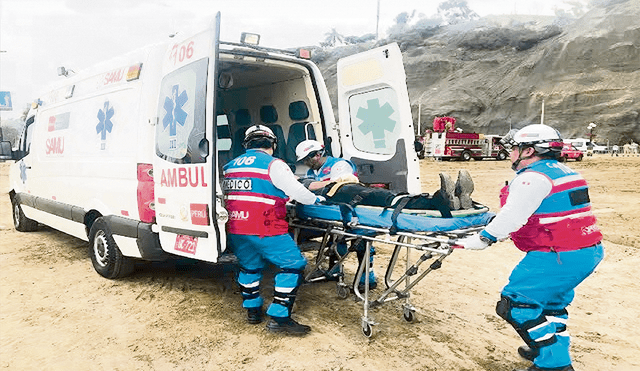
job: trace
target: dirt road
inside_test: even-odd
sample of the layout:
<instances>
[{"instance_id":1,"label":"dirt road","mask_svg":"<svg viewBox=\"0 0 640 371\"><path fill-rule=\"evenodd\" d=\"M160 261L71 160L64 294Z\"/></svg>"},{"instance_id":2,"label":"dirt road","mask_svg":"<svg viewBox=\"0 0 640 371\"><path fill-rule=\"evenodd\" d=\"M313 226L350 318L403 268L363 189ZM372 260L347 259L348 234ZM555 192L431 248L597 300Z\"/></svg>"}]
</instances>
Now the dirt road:
<instances>
[{"instance_id":1,"label":"dirt road","mask_svg":"<svg viewBox=\"0 0 640 371\"><path fill-rule=\"evenodd\" d=\"M371 340L361 335L362 305L352 299L338 300L334 283L305 284L300 291L294 315L300 322L311 325L314 331L304 338L290 338L267 333L262 325L247 325L231 266L213 266L183 262L138 265L135 275L116 281L104 279L95 272L87 255L87 243L45 227L33 233L19 233L13 229L8 194L8 164L0 164L0 369L17 370L369 370L507 371L529 364L517 356L516 347L522 344L513 330L494 313L495 304L513 266L523 255L509 242L501 242L483 251L456 251L444 261L442 268L429 274L413 291L412 302L418 310L418 322L406 323L399 302L391 302L372 312L377 322ZM569 307L574 369L582 371L640 371L640 285L637 273L640 262L640 158L611 157L603 155L568 164L581 172L591 184L591 200L605 236L606 258L595 273L579 287L573 304ZM438 189L438 172L447 170L454 178L459 168L468 168L477 186L472 198L497 210L499 188L514 175L507 162L483 161L464 163L421 161L424 193ZM375 269L382 275L391 250L379 245Z\"/></svg>"}]
</instances>

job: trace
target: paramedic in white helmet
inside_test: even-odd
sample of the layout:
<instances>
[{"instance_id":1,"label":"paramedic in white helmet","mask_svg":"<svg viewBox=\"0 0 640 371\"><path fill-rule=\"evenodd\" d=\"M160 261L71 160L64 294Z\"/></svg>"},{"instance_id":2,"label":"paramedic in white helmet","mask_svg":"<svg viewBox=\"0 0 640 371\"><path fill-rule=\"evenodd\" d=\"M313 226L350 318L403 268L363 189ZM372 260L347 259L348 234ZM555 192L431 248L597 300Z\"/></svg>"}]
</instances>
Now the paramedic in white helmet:
<instances>
[{"instance_id":1,"label":"paramedic in white helmet","mask_svg":"<svg viewBox=\"0 0 640 371\"><path fill-rule=\"evenodd\" d=\"M345 181L357 182L357 168L352 162L345 159L332 157L327 155L323 144L315 140L305 140L297 145L296 150L297 161L302 162L309 167L306 180L301 181L312 191L317 191L334 182ZM375 289L377 285L375 274L373 270L373 263L375 250L371 244L369 262L370 266L369 281L369 289ZM364 259L366 242L361 240L355 248L360 265ZM363 274L358 284L360 292L364 291L366 279ZM343 244L338 244L338 252L342 255L346 253L347 247Z\"/></svg>"},{"instance_id":2,"label":"paramedic in white helmet","mask_svg":"<svg viewBox=\"0 0 640 371\"><path fill-rule=\"evenodd\" d=\"M320 189L333 182L343 179L348 179L357 181L357 170L355 165L350 161L344 159L327 156L324 145L315 140L305 140L297 145L296 150L297 161L302 162L309 167L307 174L307 178L314 181L307 187L312 191Z\"/></svg>"},{"instance_id":3,"label":"paramedic in white helmet","mask_svg":"<svg viewBox=\"0 0 640 371\"><path fill-rule=\"evenodd\" d=\"M566 327L568 315L566 308L574 299L574 289L593 272L604 256L602 237L591 209L587 183L581 175L557 160L563 146L562 138L556 130L546 125L537 124L524 127L514 134L510 133L502 140L512 147L511 160L516 176L500 193L501 211L480 233L458 240L458 244L466 249L481 250L495 242L510 237L518 249L527 253L513 270L496 306L496 313L513 326L526 345L518 347L518 352L524 358L533 362L530 367L515 371L574 371L569 352L570 339Z\"/></svg>"},{"instance_id":4,"label":"paramedic in white helmet","mask_svg":"<svg viewBox=\"0 0 640 371\"><path fill-rule=\"evenodd\" d=\"M303 204L312 204L323 199L308 190L298 182L288 165L281 160L272 156L277 144L277 138L267 126L255 125L246 130L243 145L247 152L224 165L224 177L223 186L229 217L227 225L228 237L232 248L239 261L240 269L238 279L243 300L243 307L247 309L247 321L251 324L260 324L263 320L263 300L260 294L260 285L264 267L268 261L280 269L274 279L274 298L266 313L271 318L266 327L269 331L299 335L304 335L310 331L310 327L298 323L291 318L291 311L303 276L306 260L288 232L288 223L285 218L287 201L291 198Z\"/></svg>"}]
</instances>

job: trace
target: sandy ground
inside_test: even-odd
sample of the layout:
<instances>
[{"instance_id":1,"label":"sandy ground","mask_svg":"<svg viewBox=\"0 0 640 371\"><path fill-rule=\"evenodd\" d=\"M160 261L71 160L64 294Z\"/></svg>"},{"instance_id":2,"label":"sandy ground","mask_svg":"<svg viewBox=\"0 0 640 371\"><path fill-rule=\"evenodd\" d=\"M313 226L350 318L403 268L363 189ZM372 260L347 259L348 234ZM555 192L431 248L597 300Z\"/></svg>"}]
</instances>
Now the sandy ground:
<instances>
[{"instance_id":1,"label":"sandy ground","mask_svg":"<svg viewBox=\"0 0 640 371\"><path fill-rule=\"evenodd\" d=\"M438 270L432 272L413 290L411 299L418 312L418 321L409 324L403 318L400 302L389 302L370 313L378 323L371 338L363 337L360 327L363 306L351 298L340 301L332 281L302 286L293 316L301 322L312 326L312 333L300 339L269 334L262 325L247 325L237 286L233 280L234 267L178 262L139 265L132 276L115 281L102 278L92 269L85 242L45 227L33 233L19 233L13 229L8 195L8 164L0 164L0 368L10 370L425 370L478 370L507 371L529 363L519 358L515 349L522 343L513 330L494 313L495 304L513 266L523 255L509 242L501 242L484 251L455 251ZM570 329L575 370L640 370L640 286L637 274L640 263L640 185L640 158L614 158L602 155L569 165L579 170L590 183L592 203L605 236L607 256L596 272L581 285L570 308ZM474 198L496 210L498 189L513 176L508 162L480 161L467 163L421 161L424 192L433 192L438 186L438 171L448 171L454 178L459 168L467 168L477 183ZM389 261L390 247L380 245L375 266L380 275Z\"/></svg>"}]
</instances>

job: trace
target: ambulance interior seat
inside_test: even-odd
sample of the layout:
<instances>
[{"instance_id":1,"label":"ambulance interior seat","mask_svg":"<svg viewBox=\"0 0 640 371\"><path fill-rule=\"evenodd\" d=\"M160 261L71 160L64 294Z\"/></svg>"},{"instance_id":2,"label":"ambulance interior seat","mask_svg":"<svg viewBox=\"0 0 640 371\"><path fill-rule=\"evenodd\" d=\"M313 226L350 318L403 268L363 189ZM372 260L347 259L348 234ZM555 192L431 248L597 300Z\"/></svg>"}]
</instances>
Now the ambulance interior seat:
<instances>
[{"instance_id":1,"label":"ambulance interior seat","mask_svg":"<svg viewBox=\"0 0 640 371\"><path fill-rule=\"evenodd\" d=\"M278 143L274 152L274 157L276 157L286 161L286 145L283 128L278 124L274 124L278 121L278 116L277 111L273 105L265 105L260 108L260 116L261 120L274 134L277 137Z\"/></svg>"},{"instance_id":2,"label":"ambulance interior seat","mask_svg":"<svg viewBox=\"0 0 640 371\"><path fill-rule=\"evenodd\" d=\"M248 109L243 109L236 110L235 117L234 134L232 140L232 152L233 158L239 156L245 152L245 150L242 144L244 139L246 129L252 125L251 117Z\"/></svg>"},{"instance_id":3,"label":"ambulance interior seat","mask_svg":"<svg viewBox=\"0 0 640 371\"><path fill-rule=\"evenodd\" d=\"M309 139L316 139L315 131L312 124L308 122L309 112L306 103L303 101L296 101L289 104L289 117L294 123L290 126L287 141L287 162L296 163L296 146L303 141Z\"/></svg>"}]
</instances>

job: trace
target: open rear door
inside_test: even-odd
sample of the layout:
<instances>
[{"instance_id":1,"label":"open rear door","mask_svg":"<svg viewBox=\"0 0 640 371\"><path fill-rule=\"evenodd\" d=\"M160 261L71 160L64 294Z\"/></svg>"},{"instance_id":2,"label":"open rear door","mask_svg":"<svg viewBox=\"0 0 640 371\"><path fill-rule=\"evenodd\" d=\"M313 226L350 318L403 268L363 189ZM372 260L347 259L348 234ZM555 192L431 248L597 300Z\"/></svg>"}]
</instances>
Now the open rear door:
<instances>
[{"instance_id":1,"label":"open rear door","mask_svg":"<svg viewBox=\"0 0 640 371\"><path fill-rule=\"evenodd\" d=\"M414 131L401 52L397 43L387 45L338 60L337 70L340 140L344 158L350 159L357 165L360 181L369 184L383 184L393 191L415 194L421 193L418 158L414 146Z\"/></svg>"},{"instance_id":2,"label":"open rear door","mask_svg":"<svg viewBox=\"0 0 640 371\"><path fill-rule=\"evenodd\" d=\"M157 109L158 120L156 124L154 170L156 219L162 247L167 252L200 260L216 262L224 247L224 223L227 219L216 215L226 215L222 208L221 197L217 197L219 190L216 171L215 108L215 72L218 49L218 36L220 16L218 12L215 22L209 30L191 37L176 41L165 53L162 70L163 78L161 83Z\"/></svg>"}]
</instances>

